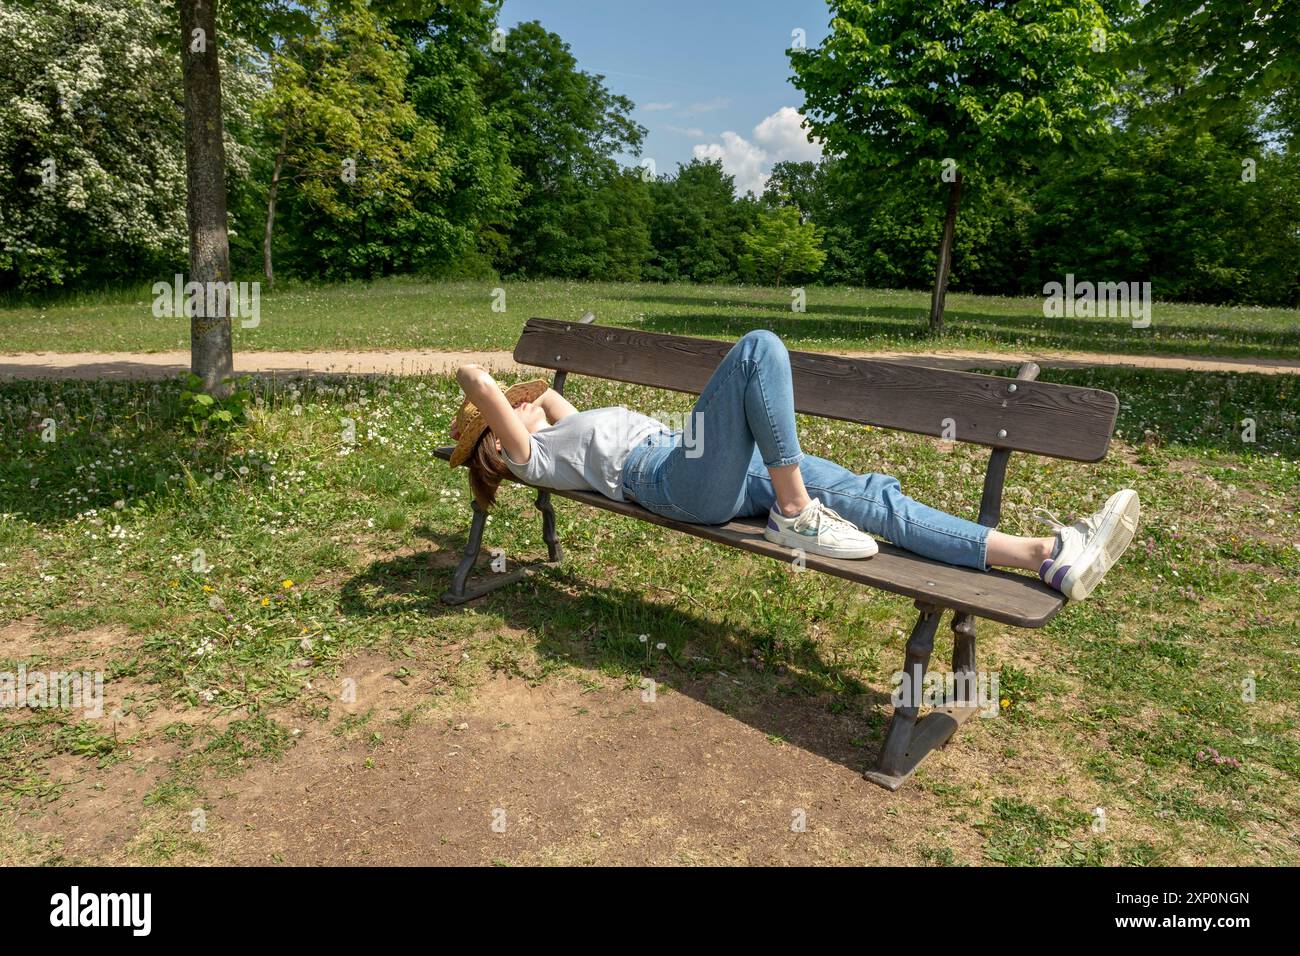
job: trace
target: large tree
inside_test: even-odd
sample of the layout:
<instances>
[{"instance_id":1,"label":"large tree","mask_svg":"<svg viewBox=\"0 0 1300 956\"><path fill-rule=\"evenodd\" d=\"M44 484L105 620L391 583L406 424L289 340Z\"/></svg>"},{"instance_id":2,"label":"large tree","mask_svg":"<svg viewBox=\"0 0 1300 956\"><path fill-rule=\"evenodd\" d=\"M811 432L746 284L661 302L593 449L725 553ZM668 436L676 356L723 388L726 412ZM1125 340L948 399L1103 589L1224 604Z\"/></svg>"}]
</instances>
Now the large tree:
<instances>
[{"instance_id":1,"label":"large tree","mask_svg":"<svg viewBox=\"0 0 1300 956\"><path fill-rule=\"evenodd\" d=\"M679 167L675 176L662 176L651 186L654 205L650 226L653 251L646 270L647 278L668 281L721 282L738 279L740 257L744 251L740 237L755 220L757 204L748 199L736 199L734 178L724 172L720 161L695 159Z\"/></svg>"},{"instance_id":2,"label":"large tree","mask_svg":"<svg viewBox=\"0 0 1300 956\"><path fill-rule=\"evenodd\" d=\"M264 241L264 277L273 282L272 241L278 195L286 184L295 188L303 210L298 230L304 237L328 236L317 251L323 275L367 275L389 271L394 258L412 249L390 235L394 223L408 222L423 199L435 193L448 173L452 158L441 149L441 134L435 123L419 115L406 97L407 55L397 38L362 0L330 0L320 6L317 32L286 46L274 57L273 88L261 105L267 131L275 149L268 191Z\"/></svg>"},{"instance_id":3,"label":"large tree","mask_svg":"<svg viewBox=\"0 0 1300 956\"><path fill-rule=\"evenodd\" d=\"M620 174L616 158L621 154L638 155L646 130L631 119L632 101L608 91L602 76L581 71L567 43L534 21L519 23L491 48L482 81L485 101L505 122L509 138L509 160L518 171L521 192L519 210L509 227L506 254L498 264L506 271L529 275L568 275L590 273L573 265L588 260L590 245L604 240L590 231L593 221L574 214L603 190L619 188L611 182Z\"/></svg>"},{"instance_id":4,"label":"large tree","mask_svg":"<svg viewBox=\"0 0 1300 956\"><path fill-rule=\"evenodd\" d=\"M968 177L995 178L1013 162L1073 135L1098 134L1107 128L1108 107L1119 101L1119 72L1106 53L1125 39L1096 0L941 0L922 4L912 0L831 0L832 31L816 49L791 51L795 85L805 93L804 111L813 133L824 141L827 150L862 168L889 171L921 169L944 187L946 203L929 319L931 331L942 332L944 302L952 260L953 236L964 182Z\"/></svg>"},{"instance_id":5,"label":"large tree","mask_svg":"<svg viewBox=\"0 0 1300 956\"><path fill-rule=\"evenodd\" d=\"M169 41L174 33L163 0L49 0L35 5L0 3L0 170L0 287L37 291L51 286L99 283L139 278L172 268L184 251L185 166L179 159L181 104L176 91L181 71Z\"/></svg>"}]
</instances>

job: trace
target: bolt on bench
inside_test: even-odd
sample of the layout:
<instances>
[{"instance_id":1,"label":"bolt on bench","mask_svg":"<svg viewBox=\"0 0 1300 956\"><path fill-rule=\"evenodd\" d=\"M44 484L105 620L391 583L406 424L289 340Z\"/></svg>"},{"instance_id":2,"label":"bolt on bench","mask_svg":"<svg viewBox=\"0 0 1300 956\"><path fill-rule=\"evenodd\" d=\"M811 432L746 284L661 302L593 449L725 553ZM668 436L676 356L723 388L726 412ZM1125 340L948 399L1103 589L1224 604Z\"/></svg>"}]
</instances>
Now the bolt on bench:
<instances>
[{"instance_id":1,"label":"bolt on bench","mask_svg":"<svg viewBox=\"0 0 1300 956\"><path fill-rule=\"evenodd\" d=\"M977 520L988 528L998 525L1007 463L1012 450L1083 462L1101 461L1107 452L1119 409L1114 393L1088 388L1036 382L1039 366L1028 362L1012 378L791 350L795 407L800 413L989 446L991 450ZM929 752L946 744L961 724L981 709L969 695L976 682L976 618L1028 628L1042 627L1064 606L1066 598L1031 575L957 567L926 559L882 542L878 555L863 561L805 555L804 567L912 598L919 614L906 644L904 668L913 689L906 706L896 706L875 768L865 778L893 791L898 789ZM535 318L528 320L512 356L518 363L556 371L552 388L561 393L569 372L698 395L733 343ZM595 492L539 490L535 506L541 511L549 564L563 560L550 496L555 495L779 560L790 560L790 551L763 538L764 517L742 518L720 525L689 524L658 516L631 502L616 502ZM952 610L953 658L957 702L919 717L919 695L942 614ZM496 575L472 587L467 581L480 553L486 514L474 501L469 538L444 602L460 604L520 579L530 568ZM436 451L442 459L450 458L451 445Z\"/></svg>"}]
</instances>

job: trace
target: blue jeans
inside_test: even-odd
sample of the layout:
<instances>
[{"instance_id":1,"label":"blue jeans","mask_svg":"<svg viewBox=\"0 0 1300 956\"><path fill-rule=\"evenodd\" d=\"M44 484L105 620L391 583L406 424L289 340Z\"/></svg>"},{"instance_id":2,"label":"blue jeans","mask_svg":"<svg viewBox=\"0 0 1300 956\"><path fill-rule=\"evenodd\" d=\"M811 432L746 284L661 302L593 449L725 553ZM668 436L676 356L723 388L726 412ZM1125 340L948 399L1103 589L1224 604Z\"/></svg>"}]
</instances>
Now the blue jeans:
<instances>
[{"instance_id":1,"label":"blue jeans","mask_svg":"<svg viewBox=\"0 0 1300 956\"><path fill-rule=\"evenodd\" d=\"M651 436L631 450L623 468L622 487L625 496L658 515L690 523L721 524L739 516L765 515L776 503L768 468L797 464L809 494L868 533L922 556L984 571L989 528L921 504L904 495L896 478L881 474L856 474L836 463L802 453L796 431L791 370L786 347L773 332L758 329L742 336L719 365L696 402L690 421L690 441L684 441L682 430Z\"/></svg>"}]
</instances>

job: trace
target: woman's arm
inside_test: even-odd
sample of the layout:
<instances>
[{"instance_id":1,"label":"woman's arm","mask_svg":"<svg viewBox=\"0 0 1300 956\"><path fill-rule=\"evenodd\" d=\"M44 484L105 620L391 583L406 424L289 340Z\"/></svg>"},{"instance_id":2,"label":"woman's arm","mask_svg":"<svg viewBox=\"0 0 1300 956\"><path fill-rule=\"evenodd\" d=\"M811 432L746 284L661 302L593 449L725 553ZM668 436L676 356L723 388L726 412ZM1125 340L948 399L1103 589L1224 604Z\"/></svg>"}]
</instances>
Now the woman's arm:
<instances>
[{"instance_id":1,"label":"woman's arm","mask_svg":"<svg viewBox=\"0 0 1300 956\"><path fill-rule=\"evenodd\" d=\"M531 443L529 433L506 400L505 396L487 371L478 365L469 364L460 366L457 371L457 379L467 397L482 413L488 425L511 460L518 464L527 463L531 454Z\"/></svg>"},{"instance_id":2,"label":"woman's arm","mask_svg":"<svg viewBox=\"0 0 1300 956\"><path fill-rule=\"evenodd\" d=\"M537 402L543 409L546 415L548 423L553 425L569 415L576 413L576 408L560 394L548 388L538 400Z\"/></svg>"}]
</instances>

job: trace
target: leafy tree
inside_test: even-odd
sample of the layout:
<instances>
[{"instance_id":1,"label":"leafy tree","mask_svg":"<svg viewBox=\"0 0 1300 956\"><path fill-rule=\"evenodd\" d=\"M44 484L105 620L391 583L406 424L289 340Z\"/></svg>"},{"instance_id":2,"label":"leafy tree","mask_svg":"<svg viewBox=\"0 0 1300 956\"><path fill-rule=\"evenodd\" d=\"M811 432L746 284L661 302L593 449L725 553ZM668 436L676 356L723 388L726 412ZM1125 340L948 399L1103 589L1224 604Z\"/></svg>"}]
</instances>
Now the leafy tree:
<instances>
[{"instance_id":1,"label":"leafy tree","mask_svg":"<svg viewBox=\"0 0 1300 956\"><path fill-rule=\"evenodd\" d=\"M735 280L738 276L740 255L744 252L739 236L755 221L757 205L745 199L735 199L734 177L724 174L720 161L695 160L679 167L675 177L662 176L651 186L654 206L650 227L652 254L645 271L647 278L666 281L718 282Z\"/></svg>"},{"instance_id":2,"label":"leafy tree","mask_svg":"<svg viewBox=\"0 0 1300 956\"><path fill-rule=\"evenodd\" d=\"M318 31L289 44L275 57L272 89L261 105L269 134L278 141L268 192L264 246L264 275L273 282L271 243L279 188L287 182L298 189L301 207L297 233L315 240L313 251L323 274L341 276L391 271L396 253L418 260L423 230L406 228L406 244L387 234L396 226L408 223L423 198L439 191L453 158L441 149L441 132L405 99L407 57L400 43L361 0L331 0L318 11Z\"/></svg>"},{"instance_id":3,"label":"leafy tree","mask_svg":"<svg viewBox=\"0 0 1300 956\"><path fill-rule=\"evenodd\" d=\"M1216 119L1219 106L1229 110L1244 98L1267 97L1277 92L1300 90L1300 19L1293 0L1241 0L1237 2L1205 2L1201 0L1148 0L1136 15L1132 31L1136 41L1126 62L1141 69L1154 83L1175 89L1179 95L1201 103L1216 104L1211 116Z\"/></svg>"},{"instance_id":4,"label":"leafy tree","mask_svg":"<svg viewBox=\"0 0 1300 956\"><path fill-rule=\"evenodd\" d=\"M226 34L218 34L217 0L178 0L187 182L186 209L191 280L203 283L231 280L225 171L226 164L220 58ZM225 12L232 37L241 37L269 55L291 38L310 35L313 25L308 9L293 0L230 0ZM233 364L229 315L195 316L191 322L191 371L202 380L205 392L228 394ZM379 15L413 17L422 15L438 5L434 0L371 0L371 6ZM455 0L458 4L478 6L478 0Z\"/></svg>"},{"instance_id":5,"label":"leafy tree","mask_svg":"<svg viewBox=\"0 0 1300 956\"><path fill-rule=\"evenodd\" d=\"M742 270L780 288L782 277L789 274L814 275L822 266L827 256L821 247L821 230L811 223L802 221L798 209L792 206L782 206L773 211L760 213L756 225L743 235L742 241L746 251L741 258Z\"/></svg>"},{"instance_id":6,"label":"leafy tree","mask_svg":"<svg viewBox=\"0 0 1300 956\"><path fill-rule=\"evenodd\" d=\"M575 222L572 211L606 186L619 171L614 157L620 153L638 154L646 131L631 119L632 101L608 91L601 76L580 71L567 43L535 22L519 23L505 35L499 49L490 48L485 72L481 78L485 103L504 119L509 137L509 160L519 173L521 192L518 214L506 229L509 249L501 264L506 271L528 275L572 275L575 261L587 260L590 235L572 233Z\"/></svg>"},{"instance_id":7,"label":"leafy tree","mask_svg":"<svg viewBox=\"0 0 1300 956\"><path fill-rule=\"evenodd\" d=\"M30 290L170 274L184 256L185 167L180 157L182 116L179 64L173 51L174 22L162 0L49 0L38 5L0 4L0 166L7 174L0 178L0 285ZM224 107L239 122L246 113L254 90L243 61L247 46L236 43L224 52L224 67L234 91ZM247 174L248 152L235 143L225 143L229 173L237 178Z\"/></svg>"},{"instance_id":8,"label":"leafy tree","mask_svg":"<svg viewBox=\"0 0 1300 956\"><path fill-rule=\"evenodd\" d=\"M1044 168L1033 199L1035 211L1030 220L1034 263L1026 277L1037 283L1072 271L1081 277L1124 275L1150 277L1156 297L1216 303L1237 302L1255 304L1300 302L1300 199L1300 156L1270 147L1260 139L1253 120L1257 114L1248 104L1238 104L1234 122L1223 112L1214 130L1192 134L1176 114L1133 125L1092 153L1061 157ZM1243 157L1249 158L1249 170L1243 168Z\"/></svg>"},{"instance_id":9,"label":"leafy tree","mask_svg":"<svg viewBox=\"0 0 1300 956\"><path fill-rule=\"evenodd\" d=\"M489 50L500 0L489 3L439 6L421 19L396 21L392 27L408 44L411 67L407 77L406 95L420 116L434 122L441 132L440 147L449 161L440 187L419 207L428 221L427 252L417 264L422 271L442 275L462 270L479 276L490 270L490 262L480 250L512 220L519 200L519 173L511 163L507 116L489 106L479 78L490 69Z\"/></svg>"},{"instance_id":10,"label":"leafy tree","mask_svg":"<svg viewBox=\"0 0 1300 956\"><path fill-rule=\"evenodd\" d=\"M1105 108L1120 100L1117 69L1098 49L1125 40L1095 0L991 0L985 3L946 2L918 4L911 0L832 0L832 31L817 49L791 52L795 85L805 93L804 111L814 134L825 142L828 150L865 169L924 168L947 185L947 204L933 290L930 318L931 331L942 332L943 306L951 264L955 225L965 176L995 178L1009 163L1073 134L1099 133L1107 128Z\"/></svg>"}]
</instances>

